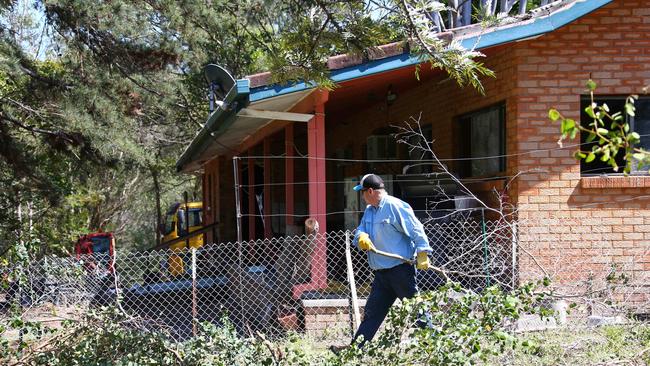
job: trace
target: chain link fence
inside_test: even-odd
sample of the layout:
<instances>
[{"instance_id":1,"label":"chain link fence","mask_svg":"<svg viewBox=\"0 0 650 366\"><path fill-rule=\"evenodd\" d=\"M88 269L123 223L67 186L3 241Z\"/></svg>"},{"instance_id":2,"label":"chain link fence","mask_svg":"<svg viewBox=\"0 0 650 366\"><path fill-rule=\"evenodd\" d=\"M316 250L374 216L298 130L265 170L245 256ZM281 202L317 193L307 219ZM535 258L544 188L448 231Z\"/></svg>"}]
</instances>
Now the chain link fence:
<instances>
[{"instance_id":1,"label":"chain link fence","mask_svg":"<svg viewBox=\"0 0 650 366\"><path fill-rule=\"evenodd\" d=\"M346 333L352 330L350 279L354 279L357 296L362 299L368 295L373 276L363 252L351 245L353 233L344 231L311 234L261 240L207 245L197 250L166 250L132 253L116 250L114 258L87 256L75 258L44 258L23 269L15 269L4 274L14 279L0 297L7 304L18 299L23 306L34 307L47 303L56 306L74 306L85 309L105 305L117 305L129 314L150 321L152 325L166 329L175 340L187 339L195 333L197 322L219 323L227 316L241 335L259 333L277 337L289 330L309 330L310 322L321 321L329 327L337 323ZM648 298L648 248L642 248L637 254L640 263L625 259L624 265L612 265L620 258L613 252L609 257L603 251L591 267L571 262L571 253L564 251L542 250L558 243L535 233L543 224L465 218L425 225L432 249L431 263L443 271L419 271L417 279L420 290L432 290L444 283L445 277L477 292L494 284L506 289L514 288L522 280L550 277L558 294L569 296L580 295L592 314L596 306L616 303L619 311L632 309L638 313L647 308ZM336 304L338 316L327 313L314 313L308 304L322 307ZM349 275L345 248L350 247L349 256L354 276ZM173 276L170 266L182 269L182 274ZM544 227L557 227L552 222Z\"/></svg>"}]
</instances>

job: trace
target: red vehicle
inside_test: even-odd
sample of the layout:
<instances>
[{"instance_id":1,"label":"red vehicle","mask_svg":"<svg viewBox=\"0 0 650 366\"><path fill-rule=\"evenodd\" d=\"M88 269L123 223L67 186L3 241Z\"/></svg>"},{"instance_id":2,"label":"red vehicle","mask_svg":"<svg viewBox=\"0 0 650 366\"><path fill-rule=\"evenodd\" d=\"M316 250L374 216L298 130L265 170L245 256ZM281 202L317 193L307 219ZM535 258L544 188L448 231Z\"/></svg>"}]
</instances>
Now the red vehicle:
<instances>
[{"instance_id":1,"label":"red vehicle","mask_svg":"<svg viewBox=\"0 0 650 366\"><path fill-rule=\"evenodd\" d=\"M88 270L99 270L105 268L112 274L114 271L113 264L115 241L113 234L109 232L99 232L81 236L75 245L75 252L78 259L84 261Z\"/></svg>"}]
</instances>

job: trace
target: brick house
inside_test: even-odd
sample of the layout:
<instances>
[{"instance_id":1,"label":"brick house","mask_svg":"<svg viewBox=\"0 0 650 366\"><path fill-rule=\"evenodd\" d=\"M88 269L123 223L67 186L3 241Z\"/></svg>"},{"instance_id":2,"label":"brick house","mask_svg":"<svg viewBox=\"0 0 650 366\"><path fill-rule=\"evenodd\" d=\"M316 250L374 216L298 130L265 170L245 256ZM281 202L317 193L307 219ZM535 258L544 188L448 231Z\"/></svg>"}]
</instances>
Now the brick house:
<instances>
[{"instance_id":1,"label":"brick house","mask_svg":"<svg viewBox=\"0 0 650 366\"><path fill-rule=\"evenodd\" d=\"M650 0L590 0L582 1L562 1L537 10L532 17L482 31L473 25L453 31L467 48L473 45L487 56L482 60L497 76L483 79L485 96L470 87L461 88L439 71L423 67L418 80L414 74L417 61L400 43L380 47L364 59L345 56L332 57L328 63L338 87L330 91L314 89L303 83L287 86L268 84L269 74L258 74L238 81L228 100L238 101L236 109L216 110L176 164L179 172L200 172L203 178L203 195L206 223L219 222L218 241L237 240L234 185L236 179L251 191L239 193L242 210L242 240L285 235L300 215L315 217L324 231L348 228L359 216L334 213L357 209L358 205L349 188L363 173L372 171L392 177L392 188L419 210L425 207L408 178L430 172L428 165L414 166L409 151L389 141L390 127L417 116L424 130L435 142L434 149L479 197L488 197L492 189L504 190L506 178L526 171L506 188L510 202L517 206L519 219L517 271L521 281L543 274L534 265L552 265L560 269L553 274L559 280L584 280L587 275L611 266L621 266L640 283L650 283L650 177L640 174L622 176L601 165L584 165L574 159L572 141L558 147L559 126L548 120L548 110L555 107L568 117L579 120L586 101L585 81L591 78L598 84L597 99L617 107L625 96L640 92L650 81ZM641 97L634 127L640 134L650 134L650 98ZM319 246L314 257L312 279L321 278L325 248ZM648 288L643 285L632 294L636 302L648 301ZM492 155L481 164L459 158L478 158ZM395 160L376 164L366 160ZM650 136L643 145L650 149Z\"/></svg>"}]
</instances>

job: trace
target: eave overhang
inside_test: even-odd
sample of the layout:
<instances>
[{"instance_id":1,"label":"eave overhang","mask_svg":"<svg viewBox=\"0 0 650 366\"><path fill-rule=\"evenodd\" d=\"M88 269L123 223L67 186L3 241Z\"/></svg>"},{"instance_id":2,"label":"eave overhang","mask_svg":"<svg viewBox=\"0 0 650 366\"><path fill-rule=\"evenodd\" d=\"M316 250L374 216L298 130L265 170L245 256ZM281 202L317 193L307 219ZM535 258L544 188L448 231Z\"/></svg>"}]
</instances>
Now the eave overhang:
<instances>
[{"instance_id":1,"label":"eave overhang","mask_svg":"<svg viewBox=\"0 0 650 366\"><path fill-rule=\"evenodd\" d=\"M198 156L207 149L214 139L226 133L229 127L233 124L237 117L237 112L249 105L250 84L249 80L245 79L236 80L235 86L228 93L225 97L223 102L225 107L219 106L211 113L203 127L188 146L179 159L176 164L177 171L190 172L200 169L201 165L197 160Z\"/></svg>"}]
</instances>

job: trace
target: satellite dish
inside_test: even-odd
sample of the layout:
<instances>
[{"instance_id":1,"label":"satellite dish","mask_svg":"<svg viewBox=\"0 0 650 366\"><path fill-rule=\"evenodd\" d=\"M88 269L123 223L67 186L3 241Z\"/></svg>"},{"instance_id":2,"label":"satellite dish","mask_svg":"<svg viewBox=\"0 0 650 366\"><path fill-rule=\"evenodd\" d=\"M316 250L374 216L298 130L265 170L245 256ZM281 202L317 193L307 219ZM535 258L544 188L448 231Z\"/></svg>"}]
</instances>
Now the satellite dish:
<instances>
[{"instance_id":1,"label":"satellite dish","mask_svg":"<svg viewBox=\"0 0 650 366\"><path fill-rule=\"evenodd\" d=\"M232 89L235 84L235 79L231 76L229 72L222 67L215 64L209 64L204 67L204 75L207 81L214 93L217 100L222 101L224 100L227 93Z\"/></svg>"}]
</instances>

